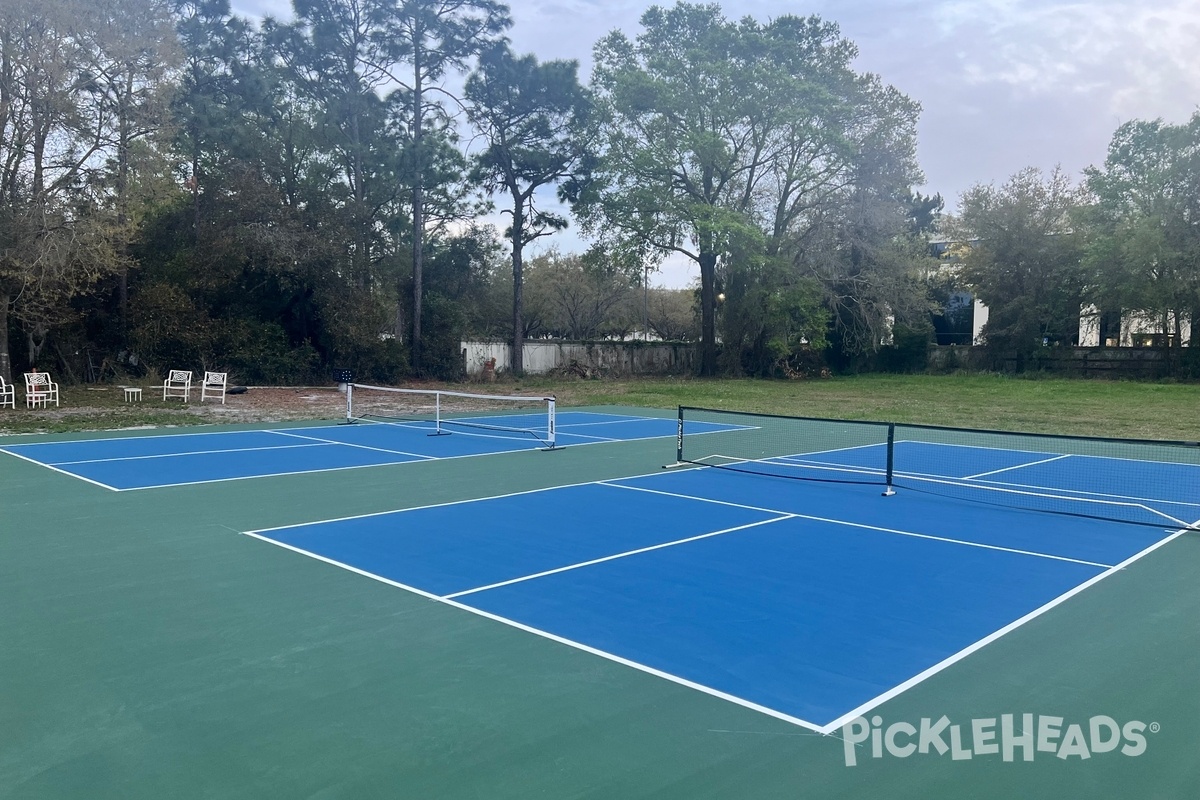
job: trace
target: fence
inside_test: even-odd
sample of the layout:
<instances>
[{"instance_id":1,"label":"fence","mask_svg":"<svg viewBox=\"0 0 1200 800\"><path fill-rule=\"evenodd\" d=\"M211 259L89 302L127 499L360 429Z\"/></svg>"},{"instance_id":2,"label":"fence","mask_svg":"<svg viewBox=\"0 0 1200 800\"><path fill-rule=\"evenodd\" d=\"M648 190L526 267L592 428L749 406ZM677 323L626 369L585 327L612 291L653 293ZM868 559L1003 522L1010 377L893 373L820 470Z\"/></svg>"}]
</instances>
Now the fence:
<instances>
[{"instance_id":1,"label":"fence","mask_svg":"<svg viewBox=\"0 0 1200 800\"><path fill-rule=\"evenodd\" d=\"M527 374L542 374L557 370L576 369L585 373L636 375L680 374L694 371L695 363L695 345L680 343L536 341L526 341L523 350L523 367ZM461 349L466 375L482 376L489 361L494 359L494 368L498 373L511 369L511 345L501 342L461 342Z\"/></svg>"},{"instance_id":2,"label":"fence","mask_svg":"<svg viewBox=\"0 0 1200 800\"><path fill-rule=\"evenodd\" d=\"M1180 367L1179 360L1189 355L1187 348L1170 353L1161 348L1121 347L1068 347L1045 347L1023 360L1024 370L1039 370L1067 375L1094 377L1102 376L1140 378L1164 377L1174 374ZM940 346L930 349L928 364L931 370L938 371L983 369L998 364L983 347ZM1000 358L1004 371L1016 372L1018 368L1018 360L1014 354Z\"/></svg>"}]
</instances>

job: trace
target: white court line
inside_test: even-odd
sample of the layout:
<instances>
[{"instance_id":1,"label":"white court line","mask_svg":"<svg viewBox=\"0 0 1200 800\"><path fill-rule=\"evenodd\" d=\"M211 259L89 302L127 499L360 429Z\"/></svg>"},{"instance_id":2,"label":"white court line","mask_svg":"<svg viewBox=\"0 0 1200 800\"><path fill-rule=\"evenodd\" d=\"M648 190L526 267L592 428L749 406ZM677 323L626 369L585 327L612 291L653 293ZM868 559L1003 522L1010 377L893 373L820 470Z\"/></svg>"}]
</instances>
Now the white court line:
<instances>
[{"instance_id":1,"label":"white court line","mask_svg":"<svg viewBox=\"0 0 1200 800\"><path fill-rule=\"evenodd\" d=\"M0 451L67 476L90 483L115 492L123 492L202 485L206 484L280 477L370 468L402 466L408 464L492 456L537 451L538 447L531 446L481 453L472 453L450 456L416 456L414 461L408 461L319 468L158 484L121 488L108 485L65 470L58 469L48 463L0 448ZM343 427L345 423L289 429L257 429L246 431L197 432L193 433L143 436L130 436L58 442L22 443L21 447L40 446L52 444L78 444L86 442L105 442L181 436L216 436L228 434L273 433L289 430L310 430L333 429ZM654 435L597 442L575 442L563 446L579 447L601 444L672 439L674 435ZM708 435L726 431L705 431L693 435ZM396 425L396 427L411 427L418 430L429 430L412 425ZM512 437L489 437L517 441L525 441ZM368 420L367 424L388 424ZM529 440L530 445L537 445L535 441ZM386 451L400 455L399 451ZM472 435L464 432L455 435Z\"/></svg>"},{"instance_id":2,"label":"white court line","mask_svg":"<svg viewBox=\"0 0 1200 800\"><path fill-rule=\"evenodd\" d=\"M671 417L642 417L630 416L624 418L595 422L586 422L562 423L558 424L558 428L604 425L626 424L639 422L652 421L664 422L677 427L678 419ZM720 428L716 431L699 431L695 433L722 432L728 432L740 430L756 430L755 426L738 425L710 422L703 422L692 420L691 424L708 426ZM685 424L690 421L685 420Z\"/></svg>"},{"instance_id":3,"label":"white court line","mask_svg":"<svg viewBox=\"0 0 1200 800\"><path fill-rule=\"evenodd\" d=\"M573 441L582 439L592 441L586 442L576 442L580 444L593 443L607 443L627 441L633 441L631 440L585 434L563 430L561 425L558 432L565 437L569 437ZM657 438L669 438L665 436Z\"/></svg>"},{"instance_id":4,"label":"white court line","mask_svg":"<svg viewBox=\"0 0 1200 800\"><path fill-rule=\"evenodd\" d=\"M230 453L269 451L282 450L323 446L328 443L315 441L308 444L281 445L275 446L177 452L145 454L141 455L54 462L36 462L44 463L48 466L65 466L100 463L111 463L152 459L170 458L184 456L211 455Z\"/></svg>"},{"instance_id":5,"label":"white court line","mask_svg":"<svg viewBox=\"0 0 1200 800\"><path fill-rule=\"evenodd\" d=\"M745 504L634 486L630 486L601 480L601 484L629 490L674 497L783 515L788 514L796 518L923 539L970 547L1011 553L1021 555L1066 562L1108 569L1111 565L1039 552L969 541L878 526L773 509L768 509Z\"/></svg>"},{"instance_id":6,"label":"white court line","mask_svg":"<svg viewBox=\"0 0 1200 800\"><path fill-rule=\"evenodd\" d=\"M1200 507L1200 502L1144 497L1067 488L1000 481L979 480L976 485L963 483L971 478L915 472L896 468L893 473L895 479L906 478L967 488L1056 499L1139 508L1173 523L1185 524L1179 520L1153 508L1153 504L1192 507ZM885 471L878 468L837 465L817 461L809 462L797 456L779 456L758 460L715 454L706 459L724 459L736 463L764 463L867 475L886 475ZM750 473L791 480L791 475L745 470ZM1133 460L1137 463L1158 464L1170 464L1175 462L1144 462ZM1079 458L1084 456L1069 454L1055 458L1075 457ZM894 483L895 488L905 489L904 483ZM1091 498L1109 498L1109 500L1095 500Z\"/></svg>"},{"instance_id":7,"label":"white court line","mask_svg":"<svg viewBox=\"0 0 1200 800\"><path fill-rule=\"evenodd\" d=\"M237 436L275 432L277 430L316 430L341 427L346 423L301 425L286 429L257 428L244 430L228 430L224 431L196 430L186 432L158 433L139 435L131 435L37 442L23 442L16 445L22 447L42 447L63 446L97 443L192 437ZM200 429L210 426L195 426Z\"/></svg>"},{"instance_id":8,"label":"white court line","mask_svg":"<svg viewBox=\"0 0 1200 800\"><path fill-rule=\"evenodd\" d=\"M1034 490L1048 492L1058 492L1060 496L1070 499L1087 500L1094 497L1130 501L1138 503L1164 504L1191 507L1200 507L1200 503L1175 499L1149 498L1105 492L1098 492L1086 490L998 481L981 480L979 488L984 489L1000 487L1012 487L1018 491L1025 490ZM896 471L895 475L902 475L919 479L937 479L956 480L950 476L941 476L928 474ZM1157 464L1166 462L1152 462Z\"/></svg>"},{"instance_id":9,"label":"white court line","mask_svg":"<svg viewBox=\"0 0 1200 800\"><path fill-rule=\"evenodd\" d=\"M407 508L353 515L258 529L247 533L267 533L294 528L303 527L396 514L397 515L416 511L476 503L572 488L576 488L597 485L603 485L603 481L594 480L511 492L495 495L429 504ZM655 472L619 479L623 480L650 477L661 473ZM788 512L771 512L782 515Z\"/></svg>"},{"instance_id":10,"label":"white court line","mask_svg":"<svg viewBox=\"0 0 1200 800\"><path fill-rule=\"evenodd\" d=\"M754 522L645 547L523 576L446 595L443 596L450 599L527 581L555 574L574 570L627 557L709 538L793 518L796 516L790 514L783 516Z\"/></svg>"},{"instance_id":11,"label":"white court line","mask_svg":"<svg viewBox=\"0 0 1200 800\"><path fill-rule=\"evenodd\" d=\"M447 597L442 597L300 548L251 532L246 531L245 535L343 569L351 572L412 593L425 598L541 637L672 682L703 693L816 732L823 732L822 726L753 702L599 649L468 605Z\"/></svg>"},{"instance_id":12,"label":"white court line","mask_svg":"<svg viewBox=\"0 0 1200 800\"><path fill-rule=\"evenodd\" d=\"M482 591L485 587L445 596L439 596L277 540L261 534L271 531L303 526L293 525L247 532L243 534L440 603L468 612L635 669L824 735L831 734L848 722L915 686L1033 619L1187 532L1181 530L1093 577L1031 612L976 642L827 724L819 725L631 660L456 601L453 597L472 592ZM549 487L501 496L431 505L424 508L453 505L554 490L568 487ZM766 510L742 504L676 495L686 498L756 510ZM847 523L785 512L777 512L790 517ZM658 492L599 481L592 483L633 490ZM350 519L415 510L407 509L343 518ZM780 521L772 518L755 524L760 525ZM589 482L573 486L594 485ZM1106 565L1090 564L1101 568Z\"/></svg>"},{"instance_id":13,"label":"white court line","mask_svg":"<svg viewBox=\"0 0 1200 800\"><path fill-rule=\"evenodd\" d=\"M1003 488L1007 485L964 484L961 479L956 478L942 479L911 474L907 477L928 483L947 485L961 489L970 488L975 490L1061 501L1072 501L1091 504L1136 509L1143 511L1153 517L1158 517L1164 520L1164 528L1169 521L1171 527L1188 527L1188 523L1142 502L1129 502L1077 497L1056 489L1044 491L1031 491L1026 488L1021 489ZM898 488L910 488L901 483L893 483ZM1135 520L1119 520L1115 521L1135 522ZM954 495L947 495L954 499Z\"/></svg>"},{"instance_id":14,"label":"white court line","mask_svg":"<svg viewBox=\"0 0 1200 800\"><path fill-rule=\"evenodd\" d=\"M925 445L935 447L952 447L1016 453L1028 453L1036 455L1055 455L1049 451L1039 450L1032 451L1019 448L1009 448L946 442L933 442L911 439L895 439L895 445L906 444ZM1066 454L1080 458L1088 458L1104 460L1186 467L1200 470L1200 464L1186 462L1133 458L1124 456L1102 455L1083 453ZM1156 443L1151 440L1146 444L1117 442L1115 444L1133 447L1156 447L1194 452L1200 453L1200 448L1190 447L1186 444L1178 444L1170 442ZM1096 440L1085 437L1074 437L1075 441L1089 442L1097 444L1114 444L1104 440ZM1001 432L997 435L1018 437L1023 435L1015 432L1010 434ZM1072 437L1066 436L1058 438L1072 439Z\"/></svg>"},{"instance_id":15,"label":"white court line","mask_svg":"<svg viewBox=\"0 0 1200 800\"><path fill-rule=\"evenodd\" d=\"M391 466L415 462L402 462L319 468L158 484L120 488L55 467L53 462L43 461L0 447L0 451L31 463L114 492L120 492L202 485L225 482ZM62 441L17 443L19 447L42 447L60 445L76 445L97 442L112 442L206 436L217 436L271 433L324 441L318 437L308 437L291 431L305 431L334 430L344 427L346 423L336 423L276 429L268 428L227 431L200 431L78 439ZM531 447L517 447L511 449L487 453L475 453L452 456L433 456L379 448L379 452L402 455L422 461L445 460L517 453L535 449ZM660 440L673 438L673 434L644 436L631 438L610 439L567 433L573 439L596 438L596 441L572 441L569 446ZM557 417L575 413L619 417L611 422L658 420L676 422L674 417L631 417L600 412L562 410ZM429 422L398 423L375 420L363 420L366 424L391 426L419 430L429 430ZM728 426L724 429L700 431L690 434L694 436L728 432L732 429L749 429L750 426ZM459 435L514 441L527 441L516 437L488 436L460 431ZM228 450L194 451L198 454L230 452L259 449L280 449L271 447ZM332 444L339 444L371 450L376 448L328 440ZM68 463L96 463L125 459L117 458ZM566 423L572 425L607 424L603 423ZM161 454L166 457L180 454ZM537 417L541 415L518 415Z\"/></svg>"},{"instance_id":16,"label":"white court line","mask_svg":"<svg viewBox=\"0 0 1200 800\"><path fill-rule=\"evenodd\" d=\"M59 468L49 463L36 460L18 453L13 452L0 447L0 452L3 452L11 456L71 478L83 481L101 488L111 491L118 492L123 490L103 483Z\"/></svg>"},{"instance_id":17,"label":"white court line","mask_svg":"<svg viewBox=\"0 0 1200 800\"><path fill-rule=\"evenodd\" d=\"M585 422L576 422L558 423L557 427L561 428L566 427L572 427L610 425L624 425L637 422L652 421L659 421L668 423L668 425L675 425L677 421L669 418L643 417L626 417L608 420Z\"/></svg>"},{"instance_id":18,"label":"white court line","mask_svg":"<svg viewBox=\"0 0 1200 800\"><path fill-rule=\"evenodd\" d=\"M962 480L973 480L1000 473L1047 463L1064 459L1071 457L1070 454L1064 454L1026 463L1019 464L973 475L963 477Z\"/></svg>"},{"instance_id":19,"label":"white court line","mask_svg":"<svg viewBox=\"0 0 1200 800\"><path fill-rule=\"evenodd\" d=\"M305 436L284 431L271 430L267 432L287 437L304 439L325 445L332 445L343 446L377 452L402 455L423 459L432 459L437 457L391 449L371 446L316 437Z\"/></svg>"},{"instance_id":20,"label":"white court line","mask_svg":"<svg viewBox=\"0 0 1200 800\"><path fill-rule=\"evenodd\" d=\"M1186 527L1155 543L1138 553L1073 588L1056 598L965 648L829 723L819 729L820 733L829 734L856 718L862 716L883 703L910 689L1039 616L1049 611L1102 580L1122 570L1143 557L1191 530ZM1192 525L1200 524L1200 519Z\"/></svg>"}]
</instances>

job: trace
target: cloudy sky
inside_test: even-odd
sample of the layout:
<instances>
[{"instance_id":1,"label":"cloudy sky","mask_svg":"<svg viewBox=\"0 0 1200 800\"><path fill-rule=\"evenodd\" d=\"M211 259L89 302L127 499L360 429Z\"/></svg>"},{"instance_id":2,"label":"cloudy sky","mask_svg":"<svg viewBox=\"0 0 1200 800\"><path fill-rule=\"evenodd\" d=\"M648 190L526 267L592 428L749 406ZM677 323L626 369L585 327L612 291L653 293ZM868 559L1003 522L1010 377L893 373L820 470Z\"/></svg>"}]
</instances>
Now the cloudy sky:
<instances>
[{"instance_id":1,"label":"cloudy sky","mask_svg":"<svg viewBox=\"0 0 1200 800\"><path fill-rule=\"evenodd\" d=\"M859 47L858 71L875 73L922 105L917 154L926 178L925 193L940 192L952 211L960 194L976 183L999 183L1027 165L1047 170L1059 165L1076 179L1086 166L1103 163L1108 142L1118 125L1128 120L1162 118L1171 123L1184 123L1200 106L1200 5L1196 0L1080 0L810 0L806 3L751 0L721 3L727 17L752 16L762 21L786 14L814 14L839 24L843 35ZM567 58L579 60L584 81L590 73L592 43L617 27L634 37L649 0L509 0L514 24L509 34L515 51L535 53L540 60ZM291 17L289 0L233 0L236 11L248 16ZM687 271L675 269L662 274L664 284L686 284ZM577 249L579 244L566 240L563 249Z\"/></svg>"}]
</instances>

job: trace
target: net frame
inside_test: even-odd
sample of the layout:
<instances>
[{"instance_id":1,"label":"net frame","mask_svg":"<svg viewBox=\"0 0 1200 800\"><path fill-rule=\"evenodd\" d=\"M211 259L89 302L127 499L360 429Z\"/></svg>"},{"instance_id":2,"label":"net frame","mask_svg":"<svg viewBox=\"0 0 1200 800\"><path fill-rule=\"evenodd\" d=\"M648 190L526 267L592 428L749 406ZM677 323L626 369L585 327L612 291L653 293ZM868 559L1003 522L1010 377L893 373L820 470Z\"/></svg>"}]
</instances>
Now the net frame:
<instances>
[{"instance_id":1,"label":"net frame","mask_svg":"<svg viewBox=\"0 0 1200 800\"><path fill-rule=\"evenodd\" d=\"M1024 439L1076 444L1061 449L1061 454L1130 461L1141 464L1177 464L1200 468L1200 442L1195 441L1083 436L967 428L937 425L781 415L679 405L675 466L691 465L770 475L787 479L826 483L883 484L883 496L895 495L897 489L935 494L965 501L1053 514L1176 529L1200 530L1200 521L1177 517L1146 503L1156 502L1165 506L1200 505L1200 479L1194 500L1149 500L1139 503L1137 498L1112 496L1086 489L1051 487L990 485L965 478L905 472L902 458L897 464L897 443L912 442L954 447L954 442L938 441L936 436L925 439L897 438L897 430L902 435L907 431L929 431L941 436L962 435L997 438L1009 441ZM685 452L685 424L688 412L804 423L887 427L886 450L876 471L877 480L850 479L846 480L802 474L785 475L756 466L783 457L774 456L762 461L749 458L728 463L717 463L689 458ZM1133 458L1103 452L1104 446L1134 448L1153 448L1186 456L1171 460L1152 458ZM951 490L967 490L978 493L980 497L969 497ZM1015 498L1021 498L1031 504L1022 506ZM1049 507L1052 502L1062 503L1062 508ZM987 447L979 444L963 444L967 447ZM997 448L1020 452L1022 448ZM1044 500L1046 507L1035 505ZM818 468L836 470L840 467Z\"/></svg>"},{"instance_id":2,"label":"net frame","mask_svg":"<svg viewBox=\"0 0 1200 800\"><path fill-rule=\"evenodd\" d=\"M728 460L723 463L685 458L684 450L686 411L708 414L753 418L781 422L797 421L818 424L849 426L860 429L884 429L885 440L876 443L886 445L886 459L879 469L871 475L878 476L870 479L803 476L791 476L796 479L822 483L879 485L884 487L882 493L886 496L893 494L892 483L892 461L894 424L885 422L797 416L686 406L678 406L676 464L671 466L693 465L711 467L733 471L759 473L763 471L746 465L765 462L760 459L719 456ZM836 467L816 467L830 472L847 471ZM777 465L784 462L774 461Z\"/></svg>"},{"instance_id":3,"label":"net frame","mask_svg":"<svg viewBox=\"0 0 1200 800\"><path fill-rule=\"evenodd\" d=\"M429 398L433 399L434 407L432 419L413 417L389 417L411 421L433 422L434 426L431 436L449 435L455 431L447 429L449 425L524 433L545 443L545 450L559 449L556 438L556 398L551 395L497 395L437 389L414 389L354 383L347 383L346 388L346 424L353 424L360 420L369 418L390 419L387 415L360 414L355 416L354 390L377 391L396 395ZM505 403L545 404L545 428L532 429L487 425L470 422L472 417L445 417L445 398L479 401L498 404L501 411Z\"/></svg>"}]
</instances>

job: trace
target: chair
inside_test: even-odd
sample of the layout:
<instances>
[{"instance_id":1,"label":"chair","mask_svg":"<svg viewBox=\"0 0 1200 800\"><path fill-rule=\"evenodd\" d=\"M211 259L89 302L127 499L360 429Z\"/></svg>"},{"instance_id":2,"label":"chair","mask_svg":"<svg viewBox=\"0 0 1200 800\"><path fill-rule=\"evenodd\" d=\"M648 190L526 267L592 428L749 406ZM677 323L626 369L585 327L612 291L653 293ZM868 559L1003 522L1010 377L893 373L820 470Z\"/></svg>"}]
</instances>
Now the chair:
<instances>
[{"instance_id":1,"label":"chair","mask_svg":"<svg viewBox=\"0 0 1200 800\"><path fill-rule=\"evenodd\" d=\"M206 371L204 377L201 387L201 399L202 403L206 398L220 398L222 404L225 404L225 399L227 379L227 373Z\"/></svg>"},{"instance_id":2,"label":"chair","mask_svg":"<svg viewBox=\"0 0 1200 800\"><path fill-rule=\"evenodd\" d=\"M15 409L15 385L6 382L2 376L0 376L0 408L7 406Z\"/></svg>"},{"instance_id":3,"label":"chair","mask_svg":"<svg viewBox=\"0 0 1200 800\"><path fill-rule=\"evenodd\" d=\"M181 397L186 404L189 400L193 372L181 370L171 370L163 385L163 401L171 397Z\"/></svg>"},{"instance_id":4,"label":"chair","mask_svg":"<svg viewBox=\"0 0 1200 800\"><path fill-rule=\"evenodd\" d=\"M49 401L53 401L56 407L59 406L59 389L58 384L52 381L48 373L44 372L31 372L25 374L26 395L27 409L40 405L44 408L48 406Z\"/></svg>"}]
</instances>

